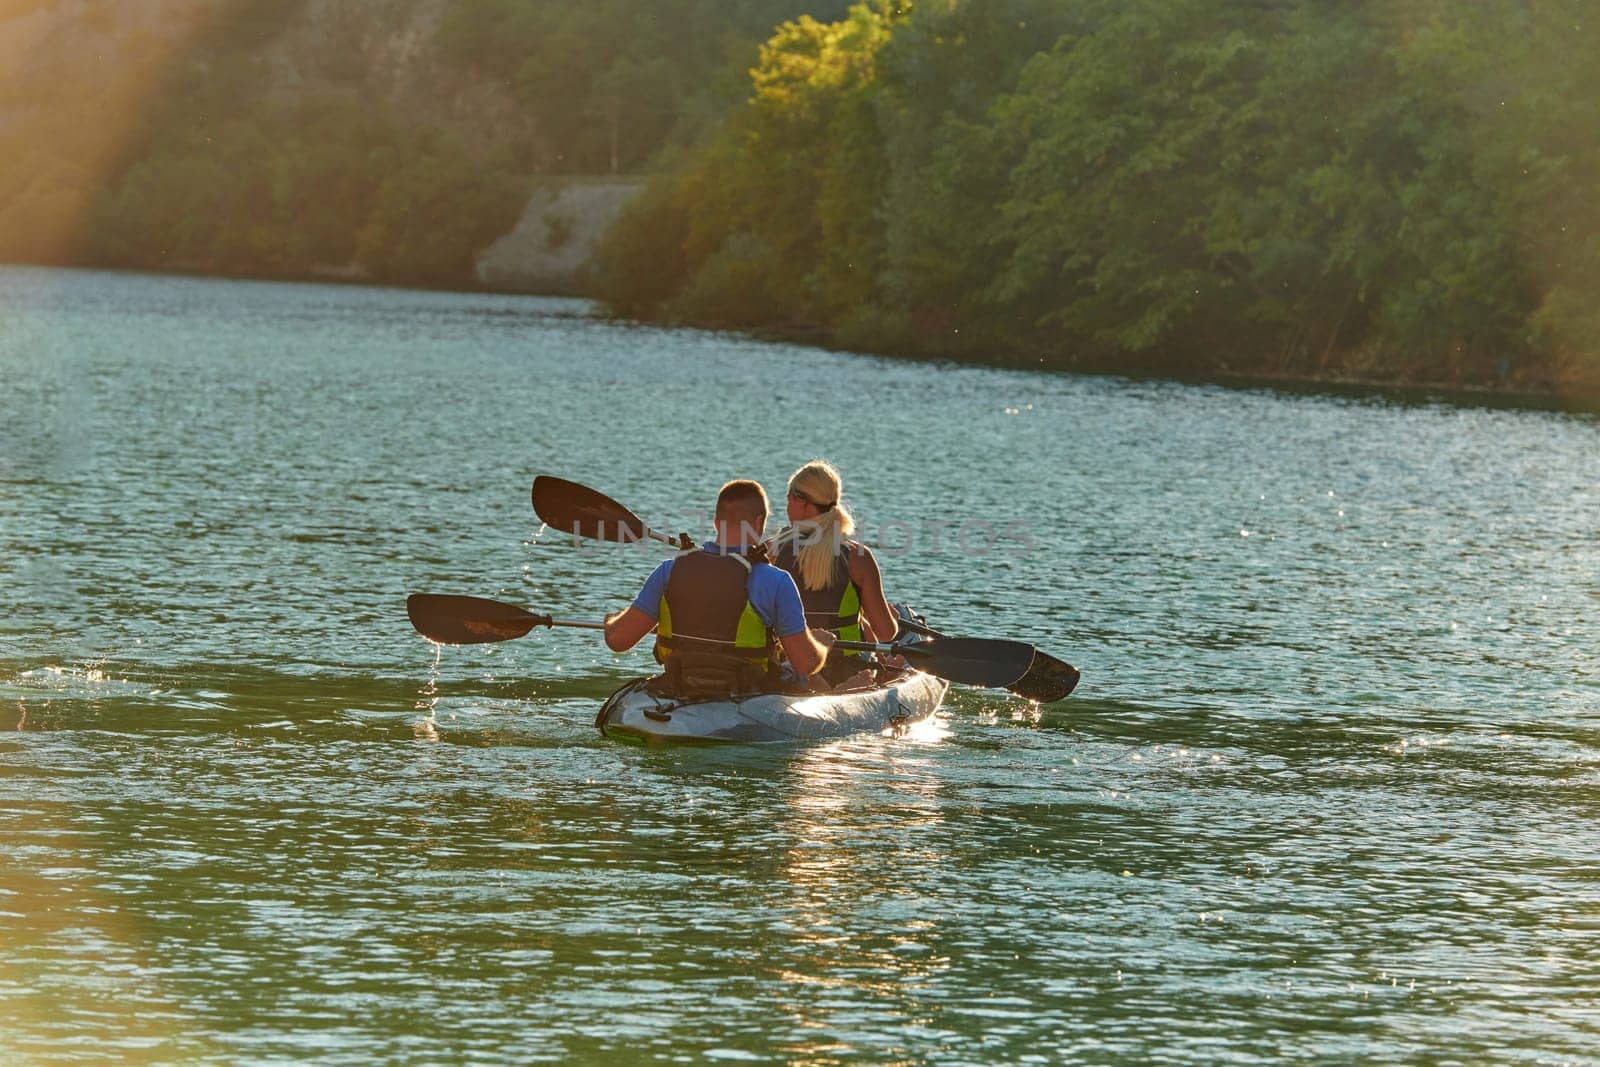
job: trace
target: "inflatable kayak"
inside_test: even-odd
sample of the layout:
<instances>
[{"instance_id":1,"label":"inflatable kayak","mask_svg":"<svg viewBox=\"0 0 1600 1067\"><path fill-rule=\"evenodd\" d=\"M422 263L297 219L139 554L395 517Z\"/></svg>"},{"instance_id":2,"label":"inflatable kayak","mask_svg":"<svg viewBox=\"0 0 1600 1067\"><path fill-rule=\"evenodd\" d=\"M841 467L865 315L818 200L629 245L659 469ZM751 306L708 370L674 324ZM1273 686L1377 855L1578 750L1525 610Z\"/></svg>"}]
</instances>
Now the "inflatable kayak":
<instances>
[{"instance_id":1,"label":"inflatable kayak","mask_svg":"<svg viewBox=\"0 0 1600 1067\"><path fill-rule=\"evenodd\" d=\"M921 672L907 670L878 688L821 694L766 693L727 699L687 701L652 694L647 688L650 678L634 679L611 695L602 706L596 724L604 735L654 742L771 742L818 739L910 725L930 718L940 705L949 686L942 680Z\"/></svg>"}]
</instances>

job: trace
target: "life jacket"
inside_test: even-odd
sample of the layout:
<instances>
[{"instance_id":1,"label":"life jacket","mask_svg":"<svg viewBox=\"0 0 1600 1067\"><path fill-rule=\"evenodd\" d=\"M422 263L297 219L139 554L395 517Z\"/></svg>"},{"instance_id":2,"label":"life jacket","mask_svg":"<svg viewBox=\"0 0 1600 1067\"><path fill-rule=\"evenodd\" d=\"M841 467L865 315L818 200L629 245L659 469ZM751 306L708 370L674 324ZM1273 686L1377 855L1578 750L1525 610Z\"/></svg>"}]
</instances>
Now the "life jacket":
<instances>
[{"instance_id":1,"label":"life jacket","mask_svg":"<svg viewBox=\"0 0 1600 1067\"><path fill-rule=\"evenodd\" d=\"M666 690L682 697L714 697L776 690L778 683L776 636L756 612L749 599L749 581L754 569L751 560L740 554L719 555L696 548L680 553L674 560L659 607L654 656L663 665Z\"/></svg>"},{"instance_id":2,"label":"life jacket","mask_svg":"<svg viewBox=\"0 0 1600 1067\"><path fill-rule=\"evenodd\" d=\"M829 582L824 588L815 590L807 588L802 579L795 537L785 537L775 547L772 557L773 565L790 572L800 592L808 626L833 631L841 640L862 641L860 621L860 592L850 577L850 559L855 546L853 542L843 541L834 560Z\"/></svg>"}]
</instances>

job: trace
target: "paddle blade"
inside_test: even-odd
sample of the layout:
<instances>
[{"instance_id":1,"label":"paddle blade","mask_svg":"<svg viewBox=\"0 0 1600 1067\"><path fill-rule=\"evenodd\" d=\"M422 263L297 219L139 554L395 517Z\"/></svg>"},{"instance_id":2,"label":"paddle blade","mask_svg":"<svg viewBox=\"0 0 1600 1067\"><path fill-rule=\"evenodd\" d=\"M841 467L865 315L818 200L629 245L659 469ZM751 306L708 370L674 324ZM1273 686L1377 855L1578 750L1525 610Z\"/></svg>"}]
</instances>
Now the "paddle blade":
<instances>
[{"instance_id":1,"label":"paddle blade","mask_svg":"<svg viewBox=\"0 0 1600 1067\"><path fill-rule=\"evenodd\" d=\"M899 647L913 666L950 681L971 686L1004 688L1019 680L1029 669L1035 654L1034 646L1021 642L992 639L968 638L937 638L918 644Z\"/></svg>"},{"instance_id":2,"label":"paddle blade","mask_svg":"<svg viewBox=\"0 0 1600 1067\"><path fill-rule=\"evenodd\" d=\"M408 615L415 629L429 640L444 644L471 644L504 641L525 635L536 625L549 623L549 618L531 613L515 606L484 598L451 595L413 594L407 600Z\"/></svg>"},{"instance_id":3,"label":"paddle blade","mask_svg":"<svg viewBox=\"0 0 1600 1067\"><path fill-rule=\"evenodd\" d=\"M1034 659L1026 674L1008 687L1016 695L1038 703L1048 703L1063 699L1074 690L1080 679L1080 672L1069 664L1041 651L1036 651Z\"/></svg>"},{"instance_id":4,"label":"paddle blade","mask_svg":"<svg viewBox=\"0 0 1600 1067\"><path fill-rule=\"evenodd\" d=\"M1036 651L1030 667L1022 677L1005 687L1015 694L1037 703L1048 703L1063 699L1075 689L1080 679L1080 672L1069 664L1041 651ZM901 609L898 623L902 629L929 637L940 638L942 634L916 619L906 617L907 612Z\"/></svg>"},{"instance_id":5,"label":"paddle blade","mask_svg":"<svg viewBox=\"0 0 1600 1067\"><path fill-rule=\"evenodd\" d=\"M535 477L532 488L532 505L538 517L552 529L604 541L635 542L648 537L645 523L621 504L584 485L548 475Z\"/></svg>"}]
</instances>

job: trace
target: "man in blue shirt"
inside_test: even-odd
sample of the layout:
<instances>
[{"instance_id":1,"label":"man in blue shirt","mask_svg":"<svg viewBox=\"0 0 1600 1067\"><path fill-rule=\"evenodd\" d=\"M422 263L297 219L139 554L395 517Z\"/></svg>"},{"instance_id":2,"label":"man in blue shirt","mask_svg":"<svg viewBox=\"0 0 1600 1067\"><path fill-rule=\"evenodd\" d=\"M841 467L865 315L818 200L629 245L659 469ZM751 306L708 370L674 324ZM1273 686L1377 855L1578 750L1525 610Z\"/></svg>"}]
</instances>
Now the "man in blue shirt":
<instances>
[{"instance_id":1,"label":"man in blue shirt","mask_svg":"<svg viewBox=\"0 0 1600 1067\"><path fill-rule=\"evenodd\" d=\"M757 691L777 688L776 651L780 645L791 667L804 678L820 670L835 635L807 628L803 604L790 574L749 555L763 541L769 508L763 488L754 481L738 480L725 483L718 495L715 517L716 539L659 564L631 605L606 619L605 640L613 651L627 651L653 630L657 633L655 652L671 685L687 694Z\"/></svg>"}]
</instances>

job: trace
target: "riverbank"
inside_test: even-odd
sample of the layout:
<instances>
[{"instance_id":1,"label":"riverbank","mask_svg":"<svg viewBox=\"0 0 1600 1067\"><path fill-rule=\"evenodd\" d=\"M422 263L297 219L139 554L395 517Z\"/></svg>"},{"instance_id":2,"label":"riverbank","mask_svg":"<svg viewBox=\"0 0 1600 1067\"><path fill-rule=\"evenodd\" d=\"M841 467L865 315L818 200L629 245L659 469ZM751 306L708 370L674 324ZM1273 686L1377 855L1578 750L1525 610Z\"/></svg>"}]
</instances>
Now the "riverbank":
<instances>
[{"instance_id":1,"label":"riverbank","mask_svg":"<svg viewBox=\"0 0 1600 1067\"><path fill-rule=\"evenodd\" d=\"M1048 357L992 357L923 352L903 348L885 349L845 346L832 342L824 331L812 329L757 329L724 331L779 342L799 344L881 358L935 363L1118 378L1133 381L1161 381L1242 389L1266 389L1296 393L1340 394L1355 397L1381 397L1406 403L1454 403L1496 407L1600 413L1600 382L1537 386L1522 382L1491 384L1428 378L1388 378L1340 373L1300 375L1267 371L1162 369L1150 366L1128 367L1093 361L1074 362L1065 366L1051 363ZM667 324L654 320L626 319L658 326ZM684 328L707 329L686 323Z\"/></svg>"},{"instance_id":2,"label":"riverbank","mask_svg":"<svg viewBox=\"0 0 1600 1067\"><path fill-rule=\"evenodd\" d=\"M276 284L318 284L422 292L576 298L592 302L599 317L622 324L752 338L769 342L802 345L831 351L911 363L941 364L1144 381L1220 386L1225 388L1382 398L1405 404L1443 403L1495 408L1600 413L1600 388L1537 388L1488 385L1437 380L1399 380L1343 375L1297 375L1237 372L1165 371L1086 364L1065 367L1048 365L1042 358L983 358L903 350L879 350L838 345L819 331L806 329L725 329L614 315L583 284L591 279L586 263L569 276L577 283L531 287L492 271L476 284L402 285L372 279L357 271L332 267L306 274L234 273L197 269L138 270L82 264L18 263L0 263L0 268L196 278Z\"/></svg>"}]
</instances>

